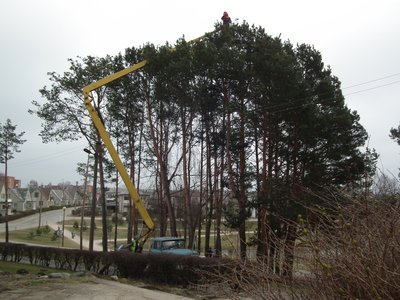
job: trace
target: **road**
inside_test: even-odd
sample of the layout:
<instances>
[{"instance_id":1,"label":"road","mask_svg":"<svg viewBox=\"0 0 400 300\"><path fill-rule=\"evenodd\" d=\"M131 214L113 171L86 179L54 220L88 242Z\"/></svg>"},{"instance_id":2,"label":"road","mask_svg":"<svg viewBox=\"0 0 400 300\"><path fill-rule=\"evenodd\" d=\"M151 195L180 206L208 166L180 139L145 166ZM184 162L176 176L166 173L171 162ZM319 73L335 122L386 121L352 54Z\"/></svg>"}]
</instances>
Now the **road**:
<instances>
[{"instance_id":1,"label":"road","mask_svg":"<svg viewBox=\"0 0 400 300\"><path fill-rule=\"evenodd\" d=\"M24 229L35 228L39 226L39 213L33 215L18 219L17 220L9 221L9 230L11 231ZM41 213L40 222L42 226L53 224L57 224L57 222L62 222L63 216L63 211L62 209L56 210L44 212ZM72 218L71 214L72 208L66 208L65 213L65 220ZM5 232L5 223L0 224L0 233Z\"/></svg>"},{"instance_id":2,"label":"road","mask_svg":"<svg viewBox=\"0 0 400 300\"><path fill-rule=\"evenodd\" d=\"M40 222L41 226L47 225L53 230L58 230L63 219L64 215L63 208L62 209L44 212L25 217L15 220L9 221L9 228L10 232L15 230L19 230L33 228L37 228L39 225L39 217L40 215ZM65 220L73 219L77 217L72 216L72 208L66 208L65 213ZM102 251L101 240L95 240L93 244L93 250L98 251ZM84 249L89 249L89 241L84 239L82 241L82 245ZM68 238L71 237L71 233L68 229L64 228L64 238ZM70 240L79 245L80 241L79 234L76 234L75 238ZM5 233L5 223L0 224L0 233Z\"/></svg>"}]
</instances>

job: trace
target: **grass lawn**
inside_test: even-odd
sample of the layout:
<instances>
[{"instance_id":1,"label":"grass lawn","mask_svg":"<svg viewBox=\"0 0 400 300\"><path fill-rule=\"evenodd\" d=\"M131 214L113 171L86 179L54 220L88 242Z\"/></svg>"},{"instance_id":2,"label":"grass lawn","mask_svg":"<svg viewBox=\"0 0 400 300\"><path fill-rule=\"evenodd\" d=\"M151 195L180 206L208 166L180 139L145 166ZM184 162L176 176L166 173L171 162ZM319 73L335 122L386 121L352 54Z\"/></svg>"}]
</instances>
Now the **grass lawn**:
<instances>
[{"instance_id":1,"label":"grass lawn","mask_svg":"<svg viewBox=\"0 0 400 300\"><path fill-rule=\"evenodd\" d=\"M51 296L59 291L67 290L71 288L71 286L79 286L79 284L95 284L95 280L90 274L87 276L73 276L77 273L67 270L63 270L28 264L4 261L0 261L0 295L2 295L1 299L57 299ZM68 273L72 275L68 278L49 278L48 276L53 273ZM42 292L45 292L48 297L43 298Z\"/></svg>"},{"instance_id":2,"label":"grass lawn","mask_svg":"<svg viewBox=\"0 0 400 300\"><path fill-rule=\"evenodd\" d=\"M9 233L9 239L13 241L24 243L49 246L52 247L61 247L62 243L62 237L53 238L54 232L52 229L48 233L42 232L39 236L36 232L36 228L31 229L27 229L11 231ZM75 243L67 238L64 238L64 247L71 248L79 248L79 244ZM0 233L0 239L5 241L5 233Z\"/></svg>"},{"instance_id":3,"label":"grass lawn","mask_svg":"<svg viewBox=\"0 0 400 300\"><path fill-rule=\"evenodd\" d=\"M22 269L26 270L29 274L38 274L39 272L42 274L47 275L51 273L57 272L70 273L74 273L73 271L65 270L66 269L61 270L53 268L23 263L17 262L12 262L0 260L0 270L4 272L13 273L17 273L18 270Z\"/></svg>"}]
</instances>

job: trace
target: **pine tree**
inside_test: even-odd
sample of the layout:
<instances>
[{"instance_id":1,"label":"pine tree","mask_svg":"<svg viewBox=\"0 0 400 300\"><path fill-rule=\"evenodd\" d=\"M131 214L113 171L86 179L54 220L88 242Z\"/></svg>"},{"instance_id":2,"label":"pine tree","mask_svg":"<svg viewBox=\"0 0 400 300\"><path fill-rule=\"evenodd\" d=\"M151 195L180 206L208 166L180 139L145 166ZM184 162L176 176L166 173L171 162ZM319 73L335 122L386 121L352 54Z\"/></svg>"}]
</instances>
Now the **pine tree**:
<instances>
[{"instance_id":1,"label":"pine tree","mask_svg":"<svg viewBox=\"0 0 400 300\"><path fill-rule=\"evenodd\" d=\"M20 152L20 146L27 141L22 138L25 132L16 133L16 127L18 126L12 124L10 119L7 119L4 125L0 124L0 163L3 163L5 166L5 196L6 194L5 203L5 227L6 231L5 236L5 242L8 243L9 241L8 213L9 206L8 199L8 183L7 179L8 173L8 161L14 158L14 154Z\"/></svg>"}]
</instances>

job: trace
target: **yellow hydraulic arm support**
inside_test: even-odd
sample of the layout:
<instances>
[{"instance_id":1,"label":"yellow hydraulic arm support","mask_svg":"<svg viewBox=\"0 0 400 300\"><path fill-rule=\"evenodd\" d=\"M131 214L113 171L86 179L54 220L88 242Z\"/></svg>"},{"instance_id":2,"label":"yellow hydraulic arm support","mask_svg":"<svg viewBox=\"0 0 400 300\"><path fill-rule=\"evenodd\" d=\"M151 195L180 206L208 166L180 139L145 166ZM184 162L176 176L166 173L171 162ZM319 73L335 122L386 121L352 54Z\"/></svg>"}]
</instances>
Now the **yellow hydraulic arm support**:
<instances>
[{"instance_id":1,"label":"yellow hydraulic arm support","mask_svg":"<svg viewBox=\"0 0 400 300\"><path fill-rule=\"evenodd\" d=\"M140 237L140 243L144 244L154 229L154 223L143 203L141 200L137 190L131 180L108 134L104 125L92 104L89 96L91 92L97 89L138 70L147 65L150 61L145 60L128 67L88 85L83 88L84 103L96 128L116 167L131 197L131 200L134 204L142 217L144 222L149 230ZM205 35L202 36L187 42L190 43L201 40ZM174 47L171 51L175 51Z\"/></svg>"},{"instance_id":2,"label":"yellow hydraulic arm support","mask_svg":"<svg viewBox=\"0 0 400 300\"><path fill-rule=\"evenodd\" d=\"M140 238L142 245L146 240L154 229L154 223L143 203L122 162L113 144L105 127L98 114L92 104L89 95L94 90L140 69L146 65L149 61L145 60L120 71L110 75L98 81L84 87L83 89L84 103L100 136L112 159L125 185L129 192L132 201L138 210L144 222L149 230Z\"/></svg>"}]
</instances>

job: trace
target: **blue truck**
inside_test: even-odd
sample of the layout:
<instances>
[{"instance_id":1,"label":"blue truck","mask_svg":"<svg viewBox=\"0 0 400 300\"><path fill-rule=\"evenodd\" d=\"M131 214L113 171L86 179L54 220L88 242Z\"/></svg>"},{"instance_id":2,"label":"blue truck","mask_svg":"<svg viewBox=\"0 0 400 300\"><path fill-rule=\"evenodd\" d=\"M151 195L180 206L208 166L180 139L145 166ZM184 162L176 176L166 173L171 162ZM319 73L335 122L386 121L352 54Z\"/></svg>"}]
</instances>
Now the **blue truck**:
<instances>
[{"instance_id":1,"label":"blue truck","mask_svg":"<svg viewBox=\"0 0 400 300\"><path fill-rule=\"evenodd\" d=\"M161 254L171 254L191 256L199 256L199 252L195 250L189 249L185 247L185 242L183 238L175 237L156 237L152 242L149 251L150 253Z\"/></svg>"}]
</instances>

